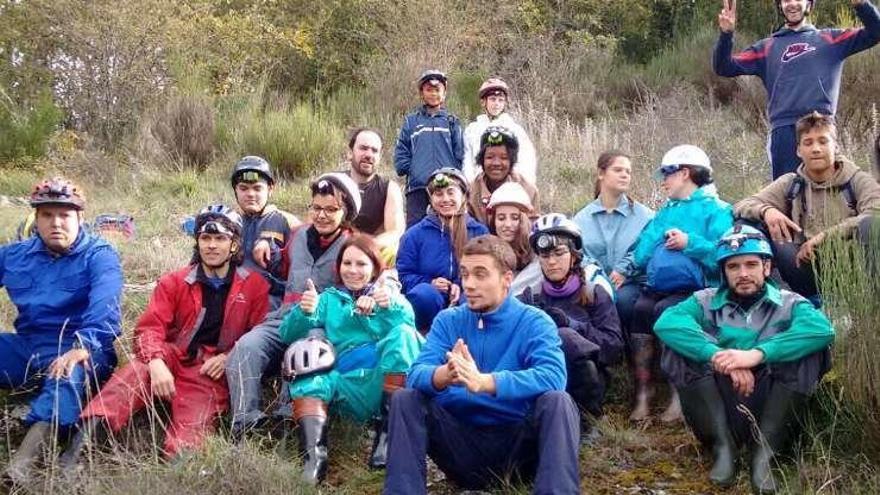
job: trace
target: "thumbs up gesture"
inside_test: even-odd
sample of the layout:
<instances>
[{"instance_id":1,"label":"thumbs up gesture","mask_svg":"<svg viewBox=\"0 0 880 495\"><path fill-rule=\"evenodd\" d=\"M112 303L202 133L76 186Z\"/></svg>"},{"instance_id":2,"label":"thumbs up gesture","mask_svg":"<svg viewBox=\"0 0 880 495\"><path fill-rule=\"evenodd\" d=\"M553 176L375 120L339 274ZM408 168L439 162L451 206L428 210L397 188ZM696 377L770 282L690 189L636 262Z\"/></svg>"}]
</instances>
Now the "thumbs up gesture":
<instances>
[{"instance_id":1,"label":"thumbs up gesture","mask_svg":"<svg viewBox=\"0 0 880 495\"><path fill-rule=\"evenodd\" d=\"M299 304L301 309L305 314L310 315L314 313L317 307L318 301L318 293L312 280L309 278L306 282L306 289L302 296Z\"/></svg>"},{"instance_id":2,"label":"thumbs up gesture","mask_svg":"<svg viewBox=\"0 0 880 495\"><path fill-rule=\"evenodd\" d=\"M387 309L390 305L391 299L387 288L383 279L381 277L377 282L372 294L372 296L376 303L379 307Z\"/></svg>"}]
</instances>

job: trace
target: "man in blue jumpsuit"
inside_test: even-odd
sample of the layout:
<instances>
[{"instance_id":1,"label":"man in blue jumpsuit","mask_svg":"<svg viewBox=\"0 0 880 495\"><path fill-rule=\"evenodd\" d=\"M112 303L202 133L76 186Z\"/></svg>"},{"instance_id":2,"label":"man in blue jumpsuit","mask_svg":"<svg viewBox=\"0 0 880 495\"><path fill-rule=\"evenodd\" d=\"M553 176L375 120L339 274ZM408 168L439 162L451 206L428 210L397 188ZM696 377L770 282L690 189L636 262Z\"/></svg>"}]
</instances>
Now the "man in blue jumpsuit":
<instances>
[{"instance_id":1,"label":"man in blue jumpsuit","mask_svg":"<svg viewBox=\"0 0 880 495\"><path fill-rule=\"evenodd\" d=\"M120 331L120 304L123 280L119 258L111 244L81 229L85 196L72 182L54 177L35 186L29 202L36 210L37 235L24 241L0 247L0 281L19 313L14 323L15 333L0 333L0 388L12 389L38 384L39 390L25 419L28 432L6 469L6 476L15 484L26 481L43 447L52 437L53 427L63 431L74 424L79 416L89 384L98 384L111 373L117 362L113 343Z\"/></svg>"}]
</instances>

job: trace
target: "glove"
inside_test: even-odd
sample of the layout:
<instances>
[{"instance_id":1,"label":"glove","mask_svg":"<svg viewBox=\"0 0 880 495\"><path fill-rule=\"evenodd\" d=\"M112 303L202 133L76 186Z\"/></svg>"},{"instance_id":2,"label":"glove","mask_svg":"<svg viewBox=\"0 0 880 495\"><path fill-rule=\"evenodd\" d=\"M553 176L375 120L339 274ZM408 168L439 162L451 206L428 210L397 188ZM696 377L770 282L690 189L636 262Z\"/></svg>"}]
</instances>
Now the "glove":
<instances>
[{"instance_id":1,"label":"glove","mask_svg":"<svg viewBox=\"0 0 880 495\"><path fill-rule=\"evenodd\" d=\"M568 317L561 308L554 307L550 307L548 308L544 308L544 310L551 318L554 322L556 324L557 328L568 327L570 326Z\"/></svg>"}]
</instances>

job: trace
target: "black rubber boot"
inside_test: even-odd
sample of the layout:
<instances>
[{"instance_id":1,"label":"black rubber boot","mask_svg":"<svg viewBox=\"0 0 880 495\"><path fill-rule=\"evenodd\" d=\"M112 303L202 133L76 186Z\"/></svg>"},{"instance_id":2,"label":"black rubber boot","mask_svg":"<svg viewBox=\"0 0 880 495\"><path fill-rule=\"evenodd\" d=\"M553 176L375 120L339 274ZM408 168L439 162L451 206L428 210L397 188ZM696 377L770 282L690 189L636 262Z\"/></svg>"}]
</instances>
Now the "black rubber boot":
<instances>
[{"instance_id":1,"label":"black rubber boot","mask_svg":"<svg viewBox=\"0 0 880 495\"><path fill-rule=\"evenodd\" d=\"M389 416L392 393L383 391L380 409L380 416L375 422L375 433L368 466L372 469L385 469L387 461L387 454L388 440L387 436L388 428L388 416Z\"/></svg>"},{"instance_id":2,"label":"black rubber boot","mask_svg":"<svg viewBox=\"0 0 880 495\"><path fill-rule=\"evenodd\" d=\"M713 465L710 471L710 481L719 487L727 487L732 485L736 479L737 469L736 465L737 449L729 426L724 402L713 377L709 376L702 378L690 386L680 388L679 393L683 414L688 424L698 438L712 453Z\"/></svg>"},{"instance_id":3,"label":"black rubber boot","mask_svg":"<svg viewBox=\"0 0 880 495\"><path fill-rule=\"evenodd\" d=\"M568 391L579 408L584 411L597 418L603 416L603 406L605 391L605 382L595 362L589 359L580 359L570 365L569 383L570 383Z\"/></svg>"},{"instance_id":4,"label":"black rubber boot","mask_svg":"<svg viewBox=\"0 0 880 495\"><path fill-rule=\"evenodd\" d=\"M51 424L47 422L37 422L32 425L7 466L4 474L7 480L13 484L19 485L28 483L31 479L31 474L34 466L42 454L45 446L50 440L52 436L52 431Z\"/></svg>"},{"instance_id":5,"label":"black rubber boot","mask_svg":"<svg viewBox=\"0 0 880 495\"><path fill-rule=\"evenodd\" d=\"M327 434L328 422L326 416L303 416L298 421L298 426L300 449L303 459L302 482L314 486L321 482L325 478L328 461Z\"/></svg>"},{"instance_id":6,"label":"black rubber boot","mask_svg":"<svg viewBox=\"0 0 880 495\"><path fill-rule=\"evenodd\" d=\"M769 392L758 422L760 434L752 451L751 460L751 481L753 492L757 494L773 494L777 492L777 486L772 471L775 464L775 457L777 453L787 447L795 418L795 412L807 402L807 396L791 390L775 382Z\"/></svg>"},{"instance_id":7,"label":"black rubber boot","mask_svg":"<svg viewBox=\"0 0 880 495\"><path fill-rule=\"evenodd\" d=\"M75 470L78 465L84 449L104 443L108 437L108 430L105 423L101 417L91 417L78 425L76 432L59 458L59 467L63 473L69 473Z\"/></svg>"}]
</instances>

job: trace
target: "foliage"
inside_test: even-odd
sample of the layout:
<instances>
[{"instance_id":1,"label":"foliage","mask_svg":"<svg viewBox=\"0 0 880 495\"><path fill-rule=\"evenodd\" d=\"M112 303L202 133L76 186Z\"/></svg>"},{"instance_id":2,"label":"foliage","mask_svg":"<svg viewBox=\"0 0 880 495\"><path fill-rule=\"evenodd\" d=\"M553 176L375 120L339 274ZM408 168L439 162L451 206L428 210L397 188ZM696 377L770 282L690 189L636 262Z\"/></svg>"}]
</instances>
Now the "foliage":
<instances>
[{"instance_id":1,"label":"foliage","mask_svg":"<svg viewBox=\"0 0 880 495\"><path fill-rule=\"evenodd\" d=\"M55 105L50 94L46 92L39 96L31 106L24 106L11 100L7 94L0 87L0 160L14 160L22 158L34 158L42 156L46 153L48 140L57 130L63 114Z\"/></svg>"}]
</instances>

